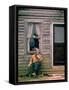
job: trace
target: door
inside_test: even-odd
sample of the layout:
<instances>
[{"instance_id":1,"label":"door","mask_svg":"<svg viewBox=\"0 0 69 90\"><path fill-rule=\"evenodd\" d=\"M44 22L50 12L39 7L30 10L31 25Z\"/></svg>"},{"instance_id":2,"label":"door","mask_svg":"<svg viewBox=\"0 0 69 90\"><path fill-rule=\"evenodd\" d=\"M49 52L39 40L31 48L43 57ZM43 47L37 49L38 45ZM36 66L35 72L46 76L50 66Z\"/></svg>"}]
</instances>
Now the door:
<instances>
[{"instance_id":1,"label":"door","mask_svg":"<svg viewBox=\"0 0 69 90\"><path fill-rule=\"evenodd\" d=\"M54 24L53 27L53 33L54 31L53 36L54 36L53 39L54 49L53 47L54 51L53 49L54 52L53 53L54 57L53 55L54 59L53 64L56 65L64 65L65 59L64 60L65 56L65 52L64 45L65 44L64 37L64 24Z\"/></svg>"}]
</instances>

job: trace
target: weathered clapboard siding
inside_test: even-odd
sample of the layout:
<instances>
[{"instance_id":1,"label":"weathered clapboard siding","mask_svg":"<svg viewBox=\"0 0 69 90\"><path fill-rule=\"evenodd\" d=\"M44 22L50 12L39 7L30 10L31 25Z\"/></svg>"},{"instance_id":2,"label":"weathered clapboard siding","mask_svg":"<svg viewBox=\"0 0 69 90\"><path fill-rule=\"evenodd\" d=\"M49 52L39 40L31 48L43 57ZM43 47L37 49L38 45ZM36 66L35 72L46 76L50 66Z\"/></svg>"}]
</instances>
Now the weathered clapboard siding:
<instances>
[{"instance_id":1,"label":"weathered clapboard siding","mask_svg":"<svg viewBox=\"0 0 69 90\"><path fill-rule=\"evenodd\" d=\"M51 73L50 61L51 57L50 59L51 55L51 52L50 54L51 49L50 42L50 29L51 31L50 26L52 22L64 22L64 13L61 9L60 11L58 10L50 10L36 9L27 9L25 10L19 10L18 15L19 15L18 18L18 75L24 75L26 73L27 65L29 61L30 57L30 55L25 55L25 52L24 51L26 47L26 43L25 38L26 38L25 31L25 26L24 28L25 24L25 18L26 20L29 19L35 19L39 20L38 19L42 20L42 24L41 25L42 29L40 30L41 34L41 44L40 44L42 48L41 51L44 59L43 59L42 63L42 67L41 71L44 72L48 71L46 72Z\"/></svg>"},{"instance_id":2,"label":"weathered clapboard siding","mask_svg":"<svg viewBox=\"0 0 69 90\"><path fill-rule=\"evenodd\" d=\"M61 9L60 11L58 10L47 10L39 9L41 10L37 9L33 9L35 10L29 9L27 10L21 10L19 11L19 15L32 15L37 16L35 15L42 16L63 16L64 14L64 13Z\"/></svg>"}]
</instances>

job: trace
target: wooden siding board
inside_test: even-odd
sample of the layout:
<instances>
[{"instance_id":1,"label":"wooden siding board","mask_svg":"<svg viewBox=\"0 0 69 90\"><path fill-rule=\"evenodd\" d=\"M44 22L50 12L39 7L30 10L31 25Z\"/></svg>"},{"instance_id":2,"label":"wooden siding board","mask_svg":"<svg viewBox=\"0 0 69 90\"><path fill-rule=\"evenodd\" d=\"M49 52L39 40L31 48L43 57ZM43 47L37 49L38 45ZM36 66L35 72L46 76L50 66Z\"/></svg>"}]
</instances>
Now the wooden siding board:
<instances>
[{"instance_id":1,"label":"wooden siding board","mask_svg":"<svg viewBox=\"0 0 69 90\"><path fill-rule=\"evenodd\" d=\"M36 10L20 10L18 14L21 15L32 15L39 16L37 15L42 16L54 16L52 15L56 16L59 15L60 16L64 16L64 12L63 12L59 10L39 10L41 9L34 11Z\"/></svg>"},{"instance_id":2,"label":"wooden siding board","mask_svg":"<svg viewBox=\"0 0 69 90\"><path fill-rule=\"evenodd\" d=\"M44 17L40 16L42 17L36 16L38 17L32 16L19 16L19 23L22 23L24 19L43 19L43 21L56 20L64 20L64 17L62 15L61 17L57 16L58 17L54 16L49 16L51 17L48 16Z\"/></svg>"}]
</instances>

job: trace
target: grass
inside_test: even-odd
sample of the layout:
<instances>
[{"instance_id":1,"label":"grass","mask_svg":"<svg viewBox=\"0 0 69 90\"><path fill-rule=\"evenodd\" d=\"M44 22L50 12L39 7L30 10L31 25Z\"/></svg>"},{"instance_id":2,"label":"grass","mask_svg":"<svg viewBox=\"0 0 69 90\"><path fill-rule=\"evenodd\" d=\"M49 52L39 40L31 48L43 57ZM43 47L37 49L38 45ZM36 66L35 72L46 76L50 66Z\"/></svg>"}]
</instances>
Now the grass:
<instances>
[{"instance_id":1,"label":"grass","mask_svg":"<svg viewBox=\"0 0 69 90\"><path fill-rule=\"evenodd\" d=\"M43 74L45 75L41 74L37 77L33 76L31 77L30 75L29 77L23 76L18 77L18 82L25 82L32 81L36 81L49 80L64 80L65 76L64 78L64 74L49 74L51 75Z\"/></svg>"},{"instance_id":2,"label":"grass","mask_svg":"<svg viewBox=\"0 0 69 90\"><path fill-rule=\"evenodd\" d=\"M36 77L37 76L31 76L33 77L29 76L30 77L24 76L18 77L18 82L22 82L31 81L37 81L42 80L43 76L42 74L40 75Z\"/></svg>"}]
</instances>

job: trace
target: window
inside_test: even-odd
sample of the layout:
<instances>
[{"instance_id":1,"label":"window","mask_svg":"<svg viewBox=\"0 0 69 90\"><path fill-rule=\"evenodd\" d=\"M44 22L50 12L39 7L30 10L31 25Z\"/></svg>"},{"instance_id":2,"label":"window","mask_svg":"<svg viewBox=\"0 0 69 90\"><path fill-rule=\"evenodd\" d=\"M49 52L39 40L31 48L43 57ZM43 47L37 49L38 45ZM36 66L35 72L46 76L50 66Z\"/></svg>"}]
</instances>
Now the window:
<instances>
[{"instance_id":1,"label":"window","mask_svg":"<svg viewBox=\"0 0 69 90\"><path fill-rule=\"evenodd\" d=\"M39 25L40 27L39 23L28 23L27 38L27 52L29 53L33 53L35 50L35 48L39 48L39 39L40 33L40 29Z\"/></svg>"},{"instance_id":2,"label":"window","mask_svg":"<svg viewBox=\"0 0 69 90\"><path fill-rule=\"evenodd\" d=\"M65 62L64 55L65 57L64 53L65 55L64 46L64 42L65 44L64 39L64 24L54 24L53 27L54 32L53 30L54 34L53 32L54 36L53 34L54 38L53 36L54 44L54 51L53 49L54 53L54 60L53 64L56 65L64 65L64 60Z\"/></svg>"}]
</instances>

